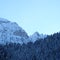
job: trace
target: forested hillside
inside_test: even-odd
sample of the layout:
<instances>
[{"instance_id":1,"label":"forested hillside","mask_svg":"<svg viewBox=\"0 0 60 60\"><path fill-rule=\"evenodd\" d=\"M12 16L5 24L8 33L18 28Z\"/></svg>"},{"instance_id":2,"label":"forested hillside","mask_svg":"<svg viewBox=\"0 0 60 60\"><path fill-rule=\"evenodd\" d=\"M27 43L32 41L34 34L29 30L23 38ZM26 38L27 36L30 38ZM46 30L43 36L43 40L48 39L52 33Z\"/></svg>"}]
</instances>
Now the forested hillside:
<instances>
[{"instance_id":1,"label":"forested hillside","mask_svg":"<svg viewBox=\"0 0 60 60\"><path fill-rule=\"evenodd\" d=\"M35 40L37 41L34 43L30 42L26 44L22 44L22 45L14 43L15 44L12 43L4 45L0 45L0 60L60 60L60 33L55 33L55 34L45 37L47 38Z\"/></svg>"}]
</instances>

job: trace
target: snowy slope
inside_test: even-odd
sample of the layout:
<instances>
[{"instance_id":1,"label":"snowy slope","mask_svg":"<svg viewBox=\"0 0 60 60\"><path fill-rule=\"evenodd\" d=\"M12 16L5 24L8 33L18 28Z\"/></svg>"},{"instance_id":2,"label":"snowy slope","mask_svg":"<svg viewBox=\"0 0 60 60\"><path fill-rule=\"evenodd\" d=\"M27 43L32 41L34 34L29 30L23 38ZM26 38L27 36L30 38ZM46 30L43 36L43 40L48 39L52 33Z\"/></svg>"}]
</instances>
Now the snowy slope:
<instances>
[{"instance_id":1,"label":"snowy slope","mask_svg":"<svg viewBox=\"0 0 60 60\"><path fill-rule=\"evenodd\" d=\"M29 40L33 42L34 42L39 39L44 39L44 38L48 36L46 35L40 34L37 32L34 33L34 34L29 37Z\"/></svg>"},{"instance_id":2,"label":"snowy slope","mask_svg":"<svg viewBox=\"0 0 60 60\"><path fill-rule=\"evenodd\" d=\"M14 22L11 22L5 19L1 18L0 19L0 42L1 44L5 43L3 44L7 43L11 43L10 42L14 43L18 43L22 44L24 41L25 43L25 41L28 37L27 33L20 27L18 26L19 25Z\"/></svg>"}]
</instances>

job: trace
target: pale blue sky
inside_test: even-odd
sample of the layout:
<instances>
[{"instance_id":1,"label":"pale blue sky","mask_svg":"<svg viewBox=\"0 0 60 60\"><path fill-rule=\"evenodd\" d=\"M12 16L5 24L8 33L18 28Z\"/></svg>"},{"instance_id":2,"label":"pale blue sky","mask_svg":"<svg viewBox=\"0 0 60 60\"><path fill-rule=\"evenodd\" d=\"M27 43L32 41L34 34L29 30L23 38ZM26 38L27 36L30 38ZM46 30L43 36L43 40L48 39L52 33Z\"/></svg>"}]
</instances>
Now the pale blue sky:
<instances>
[{"instance_id":1,"label":"pale blue sky","mask_svg":"<svg viewBox=\"0 0 60 60\"><path fill-rule=\"evenodd\" d=\"M60 30L60 0L0 0L0 17L8 19L11 21L16 21L29 35L33 34L36 30L37 31L40 33L47 34L51 34L55 32L59 32Z\"/></svg>"}]
</instances>

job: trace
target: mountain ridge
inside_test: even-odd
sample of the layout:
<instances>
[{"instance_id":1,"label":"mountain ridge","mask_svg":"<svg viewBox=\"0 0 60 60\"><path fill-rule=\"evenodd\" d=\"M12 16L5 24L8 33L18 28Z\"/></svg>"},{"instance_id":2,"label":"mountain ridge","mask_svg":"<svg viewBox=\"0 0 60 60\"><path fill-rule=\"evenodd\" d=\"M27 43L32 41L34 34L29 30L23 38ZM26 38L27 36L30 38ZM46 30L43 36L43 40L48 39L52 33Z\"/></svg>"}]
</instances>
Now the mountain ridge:
<instances>
[{"instance_id":1,"label":"mountain ridge","mask_svg":"<svg viewBox=\"0 0 60 60\"><path fill-rule=\"evenodd\" d=\"M12 22L7 20L8 19L0 18L0 37L1 39L0 39L0 43L10 43L11 41L12 43L20 43L20 44L27 43L31 41L31 42L35 42L38 38L44 38L44 35L43 36L38 33L38 32L35 32L32 36L28 36L28 34L25 32L26 31L21 28L16 22ZM33 37L34 36L34 37ZM35 39L34 39L35 38ZM35 41L34 41L35 40Z\"/></svg>"}]
</instances>

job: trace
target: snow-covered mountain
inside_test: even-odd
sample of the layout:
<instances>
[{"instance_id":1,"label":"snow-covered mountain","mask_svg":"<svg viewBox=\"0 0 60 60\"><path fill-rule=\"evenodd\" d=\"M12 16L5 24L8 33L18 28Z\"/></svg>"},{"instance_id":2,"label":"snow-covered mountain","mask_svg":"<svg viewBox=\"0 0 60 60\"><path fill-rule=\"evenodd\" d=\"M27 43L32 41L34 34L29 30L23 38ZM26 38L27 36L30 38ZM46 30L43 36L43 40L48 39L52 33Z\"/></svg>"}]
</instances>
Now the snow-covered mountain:
<instances>
[{"instance_id":1,"label":"snow-covered mountain","mask_svg":"<svg viewBox=\"0 0 60 60\"><path fill-rule=\"evenodd\" d=\"M18 25L17 23L8 21L7 19L1 18L0 19L0 44L4 44L12 42L10 43L20 43L21 44L26 43L32 41L30 42L35 42L37 39L47 37L43 35L41 35L37 32L36 32L31 36L29 37L25 31L19 26Z\"/></svg>"},{"instance_id":2,"label":"snow-covered mountain","mask_svg":"<svg viewBox=\"0 0 60 60\"><path fill-rule=\"evenodd\" d=\"M0 41L1 45L3 43L10 43L10 42L14 43L18 43L22 44L24 41L25 43L25 41L28 37L27 33L20 27L18 26L19 25L14 22L11 22L6 19L0 18Z\"/></svg>"},{"instance_id":3,"label":"snow-covered mountain","mask_svg":"<svg viewBox=\"0 0 60 60\"><path fill-rule=\"evenodd\" d=\"M29 40L33 42L33 44L36 40L40 39L44 39L44 38L48 36L46 35L40 34L37 32L34 33L34 34L29 37Z\"/></svg>"}]
</instances>

